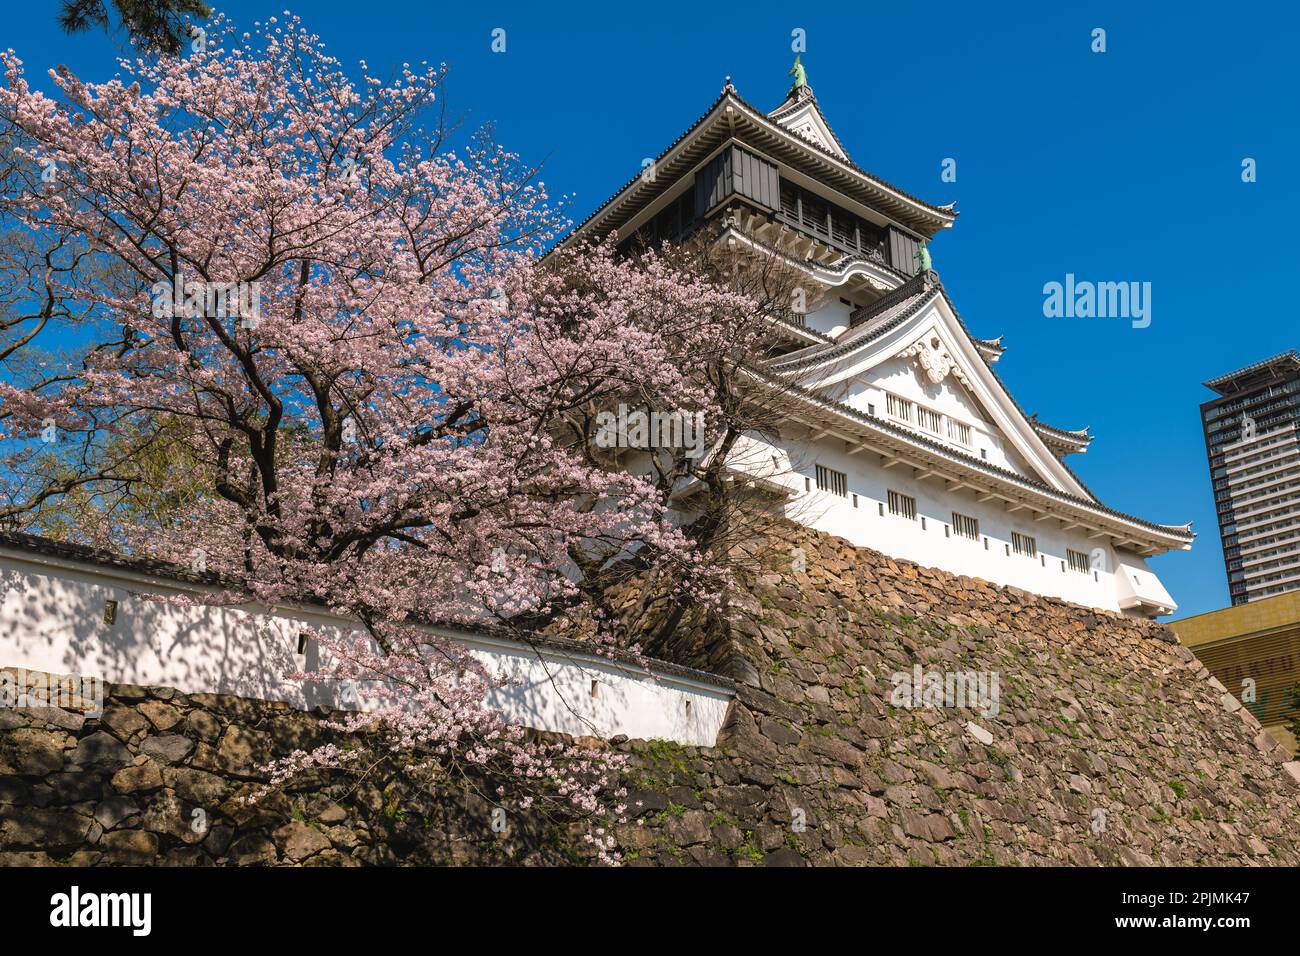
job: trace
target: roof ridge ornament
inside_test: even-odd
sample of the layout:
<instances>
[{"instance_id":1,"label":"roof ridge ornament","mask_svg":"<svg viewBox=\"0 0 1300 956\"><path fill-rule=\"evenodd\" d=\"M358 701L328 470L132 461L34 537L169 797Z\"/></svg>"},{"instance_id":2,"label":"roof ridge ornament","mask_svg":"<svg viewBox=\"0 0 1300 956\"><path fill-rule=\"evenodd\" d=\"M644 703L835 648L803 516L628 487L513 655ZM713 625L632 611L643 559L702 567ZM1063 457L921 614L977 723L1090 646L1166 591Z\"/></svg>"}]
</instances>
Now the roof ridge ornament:
<instances>
[{"instance_id":1,"label":"roof ridge ornament","mask_svg":"<svg viewBox=\"0 0 1300 956\"><path fill-rule=\"evenodd\" d=\"M926 244L919 244L913 257L917 262L917 269L915 275L921 277L922 286L928 290L933 288L938 282L938 274L933 271L931 255Z\"/></svg>"},{"instance_id":2,"label":"roof ridge ornament","mask_svg":"<svg viewBox=\"0 0 1300 956\"><path fill-rule=\"evenodd\" d=\"M788 74L795 79L787 95L787 99L799 95L805 95L800 91L806 91L806 95L811 95L812 91L807 82L806 72L801 62L801 55L796 53L794 63Z\"/></svg>"},{"instance_id":3,"label":"roof ridge ornament","mask_svg":"<svg viewBox=\"0 0 1300 956\"><path fill-rule=\"evenodd\" d=\"M932 271L932 260L927 245L921 243L912 257L918 261L917 273L928 273Z\"/></svg>"}]
</instances>

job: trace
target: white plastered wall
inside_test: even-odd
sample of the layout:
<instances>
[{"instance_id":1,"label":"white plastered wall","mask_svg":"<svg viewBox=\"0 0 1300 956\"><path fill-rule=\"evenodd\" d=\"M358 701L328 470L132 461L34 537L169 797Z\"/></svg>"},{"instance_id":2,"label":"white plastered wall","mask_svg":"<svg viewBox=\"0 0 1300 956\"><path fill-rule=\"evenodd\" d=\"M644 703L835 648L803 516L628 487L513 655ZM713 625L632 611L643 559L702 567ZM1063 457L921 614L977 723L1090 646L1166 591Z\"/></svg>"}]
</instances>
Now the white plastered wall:
<instances>
[{"instance_id":1,"label":"white plastered wall","mask_svg":"<svg viewBox=\"0 0 1300 956\"><path fill-rule=\"evenodd\" d=\"M305 628L343 633L347 623L309 609L278 609L271 614L256 606L179 606L152 600L151 596L200 592L199 588L105 566L0 547L0 666L54 674L93 676L107 682L168 686L189 693L216 693L282 701L297 707L346 706L346 688L287 679L284 674L317 667L318 646L309 641L305 655L297 654L299 633ZM725 684L674 672L648 672L637 665L545 646L536 649L512 641L459 632L437 631L460 642L497 674L517 679L517 684L495 690L488 702L508 718L537 729L581 735L663 738L691 745L713 746L733 693ZM113 624L104 623L106 601L118 601Z\"/></svg>"}]
</instances>

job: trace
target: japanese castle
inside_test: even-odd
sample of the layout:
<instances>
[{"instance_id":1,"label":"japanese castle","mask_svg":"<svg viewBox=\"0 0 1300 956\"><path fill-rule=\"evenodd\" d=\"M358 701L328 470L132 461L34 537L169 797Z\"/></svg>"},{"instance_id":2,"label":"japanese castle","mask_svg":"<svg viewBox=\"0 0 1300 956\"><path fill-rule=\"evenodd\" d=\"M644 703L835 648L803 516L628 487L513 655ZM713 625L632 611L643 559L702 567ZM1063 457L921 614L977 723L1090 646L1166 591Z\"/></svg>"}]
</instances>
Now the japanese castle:
<instances>
[{"instance_id":1,"label":"japanese castle","mask_svg":"<svg viewBox=\"0 0 1300 956\"><path fill-rule=\"evenodd\" d=\"M955 209L921 200L856 166L827 120L796 58L793 84L783 103L766 113L741 98L729 80L712 107L652 162L653 175L636 176L575 229L568 241L616 235L620 242L679 240L707 225L717 230L719 242L754 257L778 256L802 277L794 310L772 318L780 341L755 372L755 381L780 390L785 407L779 435L747 436L744 460L735 466L770 488L785 516L901 559L1124 614L1149 617L1173 613L1176 603L1145 561L1150 556L1191 547L1191 526L1155 523L1108 508L1065 463L1068 456L1085 453L1093 437L1087 431L1055 427L1026 414L994 371L1005 350L1000 339L977 338L968 330L931 265L927 242L957 219Z\"/></svg>"}]
</instances>

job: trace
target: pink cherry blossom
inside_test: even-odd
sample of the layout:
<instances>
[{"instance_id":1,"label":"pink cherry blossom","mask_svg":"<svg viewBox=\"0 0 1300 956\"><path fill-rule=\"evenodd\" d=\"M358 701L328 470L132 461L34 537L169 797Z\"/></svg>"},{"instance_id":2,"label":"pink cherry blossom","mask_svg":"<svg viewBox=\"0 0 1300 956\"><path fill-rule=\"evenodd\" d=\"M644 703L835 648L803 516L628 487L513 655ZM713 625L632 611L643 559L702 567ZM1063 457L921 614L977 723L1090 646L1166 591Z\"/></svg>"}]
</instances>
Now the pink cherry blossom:
<instances>
[{"instance_id":1,"label":"pink cherry blossom","mask_svg":"<svg viewBox=\"0 0 1300 956\"><path fill-rule=\"evenodd\" d=\"M209 570L239 581L219 601L316 602L357 624L353 638L317 633L329 664L302 680L359 681L370 709L338 719L338 728L367 742L362 753L331 744L272 766L272 787L312 768L355 769L385 758L430 781L465 765L501 781L500 798L520 810L603 819L621 814L620 757L568 743L542 743L486 706L484 697L501 679L424 624L508 627L525 641L533 628L582 621L586 638L603 647L630 645L616 618L592 600L598 577L623 560L704 600L721 584L673 516L668 491L690 466L668 480L614 466L590 441L592 414L617 402L704 413L710 443L719 436L717 384L700 371L739 345L737 318L753 310L748 298L661 257L620 258L608 246L543 254L567 226L531 170L481 136L456 151L420 125L438 95L444 68L403 66L389 83L362 69L355 83L296 18L246 34L218 18L201 53L121 62L120 77L97 84L52 71L57 97L32 88L13 52L1 54L0 120L16 164L3 198L3 212L37 236L74 240L102 269L93 282L82 269L52 279L104 336L37 376L0 379L0 427L11 498L37 504L49 497L16 476L52 453L110 503L117 478L101 457L107 436L165 443L207 491L168 523L83 527L81 534L124 550L188 564L199 547ZM185 291L215 285L256 291L256 317L187 310ZM618 859L611 832L597 822L588 837L602 860ZM55 452L33 438L52 423L61 436ZM39 176L53 162L55 185Z\"/></svg>"}]
</instances>

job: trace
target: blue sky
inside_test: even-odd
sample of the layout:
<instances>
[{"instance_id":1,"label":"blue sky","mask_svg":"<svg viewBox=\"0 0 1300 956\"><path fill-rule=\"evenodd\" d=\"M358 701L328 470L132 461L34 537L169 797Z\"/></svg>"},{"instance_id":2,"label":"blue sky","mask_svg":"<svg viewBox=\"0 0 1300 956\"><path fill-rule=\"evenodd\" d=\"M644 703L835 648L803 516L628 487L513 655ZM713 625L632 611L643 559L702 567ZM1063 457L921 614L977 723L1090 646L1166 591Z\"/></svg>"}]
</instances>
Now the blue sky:
<instances>
[{"instance_id":1,"label":"blue sky","mask_svg":"<svg viewBox=\"0 0 1300 956\"><path fill-rule=\"evenodd\" d=\"M451 67L448 107L472 128L493 121L502 144L543 167L551 191L573 196L573 218L583 218L706 110L730 73L742 97L770 109L787 90L793 29L805 31L807 76L839 137L859 165L930 202L957 202L959 222L932 244L934 263L968 326L979 336L1006 336L1000 372L1025 409L1060 427L1091 426L1097 441L1071 464L1106 504L1160 522L1192 521L1200 536L1193 550L1153 561L1185 615L1227 605L1227 593L1198 414L1205 379L1300 345L1291 282L1297 253L1300 59L1292 48L1300 18L1292 4L1001 4L911 3L890 5L753 3L682 7L646 3L464 4L372 0L291 6L346 64L365 58L374 70L408 61L444 61ZM115 42L97 33L66 38L55 25L56 1L7 7L2 45L14 48L34 74L61 62L86 79L105 79L114 71ZM1151 282L1151 325L1137 330L1127 320L1043 317L1043 285L1068 273L1087 280ZM243 0L217 6L244 24L283 12L286 4ZM1258 182L1241 182L1245 157L1257 160ZM1106 53L1090 51L1094 27L1106 29ZM940 181L943 159L956 159L957 182ZM505 29L506 52L492 53L492 30Z\"/></svg>"}]
</instances>

